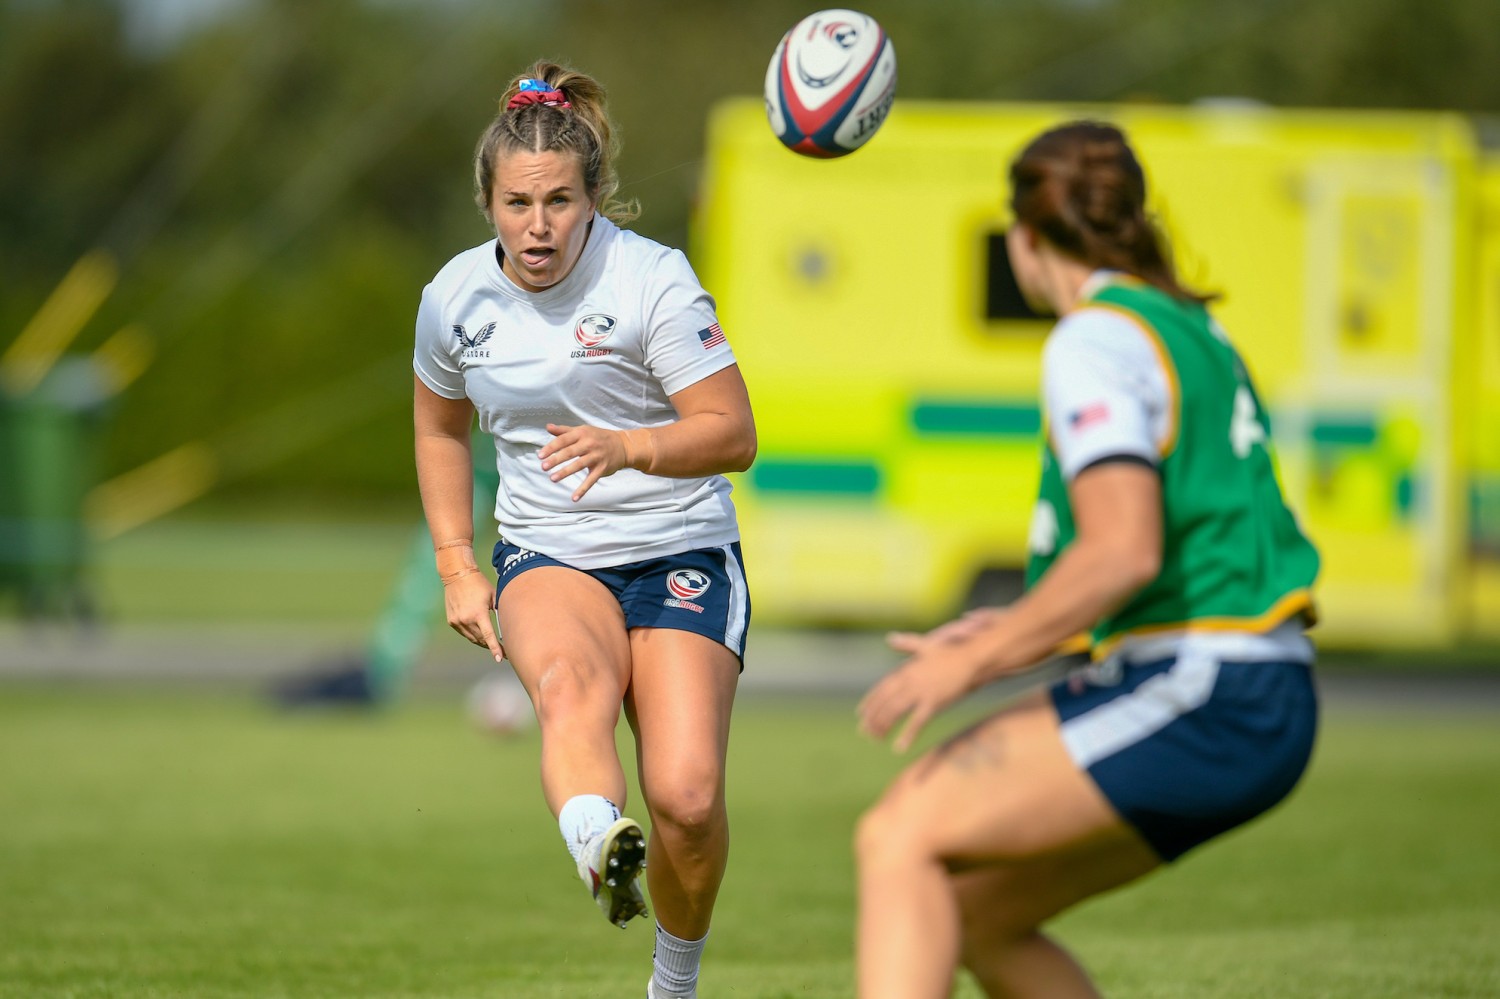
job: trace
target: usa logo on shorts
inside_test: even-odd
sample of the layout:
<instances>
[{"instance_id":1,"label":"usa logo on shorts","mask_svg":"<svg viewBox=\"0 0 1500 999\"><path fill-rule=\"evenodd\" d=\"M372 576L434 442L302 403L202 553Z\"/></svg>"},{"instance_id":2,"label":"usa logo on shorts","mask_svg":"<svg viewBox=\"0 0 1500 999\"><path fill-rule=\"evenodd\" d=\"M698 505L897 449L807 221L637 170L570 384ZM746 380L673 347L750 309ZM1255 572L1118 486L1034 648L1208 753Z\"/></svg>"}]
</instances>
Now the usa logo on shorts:
<instances>
[{"instance_id":1,"label":"usa logo on shorts","mask_svg":"<svg viewBox=\"0 0 1500 999\"><path fill-rule=\"evenodd\" d=\"M670 574L666 583L668 590L677 598L687 600L695 598L703 594L711 586L711 580L702 572L692 569L679 569Z\"/></svg>"}]
</instances>

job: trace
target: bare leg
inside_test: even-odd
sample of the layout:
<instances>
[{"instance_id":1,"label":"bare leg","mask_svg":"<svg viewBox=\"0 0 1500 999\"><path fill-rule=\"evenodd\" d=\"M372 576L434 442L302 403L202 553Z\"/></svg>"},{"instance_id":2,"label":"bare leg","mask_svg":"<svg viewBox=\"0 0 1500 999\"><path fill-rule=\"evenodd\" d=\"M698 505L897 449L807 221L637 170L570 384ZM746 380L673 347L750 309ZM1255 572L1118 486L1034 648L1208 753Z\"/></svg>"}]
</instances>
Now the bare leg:
<instances>
[{"instance_id":1,"label":"bare leg","mask_svg":"<svg viewBox=\"0 0 1500 999\"><path fill-rule=\"evenodd\" d=\"M1159 861L1142 845L1111 839L1025 862L998 864L955 874L952 879L962 915L963 932L962 961L990 997L1048 997L1090 999L1098 994L1085 971L1065 949L1035 928L1047 918L1077 901L1127 882L1153 868Z\"/></svg>"},{"instance_id":2,"label":"bare leg","mask_svg":"<svg viewBox=\"0 0 1500 999\"><path fill-rule=\"evenodd\" d=\"M542 741L541 779L546 800L555 817L568 799L581 794L600 794L624 809L626 785L616 746L615 728L630 675L630 649L619 604L605 587L590 576L572 569L548 566L527 570L502 591L498 611L506 652L535 707Z\"/></svg>"},{"instance_id":3,"label":"bare leg","mask_svg":"<svg viewBox=\"0 0 1500 999\"><path fill-rule=\"evenodd\" d=\"M855 842L858 867L857 979L859 999L936 999L949 996L958 962L961 930L958 907L943 864L886 834L867 820L862 822Z\"/></svg>"},{"instance_id":4,"label":"bare leg","mask_svg":"<svg viewBox=\"0 0 1500 999\"><path fill-rule=\"evenodd\" d=\"M1018 999L1029 996L1048 999L1097 999L1100 995L1081 966L1061 947L1040 932L1032 932L985 953L985 961L994 973L984 974L971 968L984 991L992 999Z\"/></svg>"},{"instance_id":5,"label":"bare leg","mask_svg":"<svg viewBox=\"0 0 1500 999\"><path fill-rule=\"evenodd\" d=\"M1037 692L916 760L860 822L856 845L859 870L858 975L860 999L935 999L949 995L956 966L964 957L991 995L1068 997L1095 995L1082 969L1036 931L1041 922L1080 900L1142 875L1160 861L1118 817L1088 776L1075 766L1062 745L1056 715L1045 693ZM996 955L980 959L992 947Z\"/></svg>"},{"instance_id":6,"label":"bare leg","mask_svg":"<svg viewBox=\"0 0 1500 999\"><path fill-rule=\"evenodd\" d=\"M728 858L729 832L725 796L725 769L732 704L738 681L738 660L725 646L697 634L667 629L634 629L630 635L633 665L626 711L637 736L641 784L652 826L648 852L647 880L657 920L665 931L685 940L698 940L708 932L711 915Z\"/></svg>"}]
</instances>

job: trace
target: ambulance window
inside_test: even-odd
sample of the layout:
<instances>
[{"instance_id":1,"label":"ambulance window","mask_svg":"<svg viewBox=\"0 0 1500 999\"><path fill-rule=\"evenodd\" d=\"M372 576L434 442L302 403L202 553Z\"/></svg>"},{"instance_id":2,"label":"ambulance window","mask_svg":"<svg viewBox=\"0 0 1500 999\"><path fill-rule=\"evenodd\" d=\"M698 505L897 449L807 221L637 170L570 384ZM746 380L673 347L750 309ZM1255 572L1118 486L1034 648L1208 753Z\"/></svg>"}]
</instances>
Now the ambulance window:
<instances>
[{"instance_id":1,"label":"ambulance window","mask_svg":"<svg viewBox=\"0 0 1500 999\"><path fill-rule=\"evenodd\" d=\"M987 276L986 285L985 318L992 320L1033 320L1046 318L1029 308L1016 283L1009 261L1004 232L987 233L986 260Z\"/></svg>"}]
</instances>

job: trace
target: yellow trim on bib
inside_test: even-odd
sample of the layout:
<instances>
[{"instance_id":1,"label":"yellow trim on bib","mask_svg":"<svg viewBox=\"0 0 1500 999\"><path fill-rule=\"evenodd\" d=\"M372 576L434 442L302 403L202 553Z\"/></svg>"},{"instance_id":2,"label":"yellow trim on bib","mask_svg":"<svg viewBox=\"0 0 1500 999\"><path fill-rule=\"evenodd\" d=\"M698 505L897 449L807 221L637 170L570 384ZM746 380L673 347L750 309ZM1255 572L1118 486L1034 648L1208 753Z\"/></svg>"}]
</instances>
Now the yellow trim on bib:
<instances>
[{"instance_id":1,"label":"yellow trim on bib","mask_svg":"<svg viewBox=\"0 0 1500 999\"><path fill-rule=\"evenodd\" d=\"M1091 300L1083 308L1107 310L1132 323L1146 335L1156 353L1165 375L1169 397L1169 425L1166 433L1158 443L1161 460L1165 460L1175 449L1179 435L1181 396L1180 383L1174 362L1160 335L1145 318L1133 310L1113 303Z\"/></svg>"},{"instance_id":2,"label":"yellow trim on bib","mask_svg":"<svg viewBox=\"0 0 1500 999\"><path fill-rule=\"evenodd\" d=\"M1124 640L1174 632L1189 633L1238 631L1264 634L1299 613L1303 614L1309 625L1315 624L1317 619L1316 607L1309 589L1303 588L1289 592L1281 598L1267 611L1255 617L1209 617L1177 622L1144 626L1115 634L1096 644L1091 652L1095 660L1106 658Z\"/></svg>"}]
</instances>

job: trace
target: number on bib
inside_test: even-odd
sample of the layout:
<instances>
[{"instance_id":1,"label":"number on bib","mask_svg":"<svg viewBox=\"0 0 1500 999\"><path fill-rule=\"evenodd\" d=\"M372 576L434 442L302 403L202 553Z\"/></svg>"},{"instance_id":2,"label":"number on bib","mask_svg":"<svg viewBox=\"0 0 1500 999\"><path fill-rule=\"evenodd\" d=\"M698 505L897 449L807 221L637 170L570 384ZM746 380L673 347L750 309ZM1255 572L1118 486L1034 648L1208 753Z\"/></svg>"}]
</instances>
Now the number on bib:
<instances>
[{"instance_id":1,"label":"number on bib","mask_svg":"<svg viewBox=\"0 0 1500 999\"><path fill-rule=\"evenodd\" d=\"M1046 500L1039 500L1034 508L1028 535L1028 550L1032 553L1043 557L1052 555L1056 549L1060 531L1056 511L1051 503Z\"/></svg>"},{"instance_id":2,"label":"number on bib","mask_svg":"<svg viewBox=\"0 0 1500 999\"><path fill-rule=\"evenodd\" d=\"M1264 444L1266 437L1265 431L1257 417L1257 408L1253 395L1246 386L1241 385L1237 389L1230 429L1230 443L1236 457L1243 458L1248 456L1253 446L1257 444Z\"/></svg>"}]
</instances>

